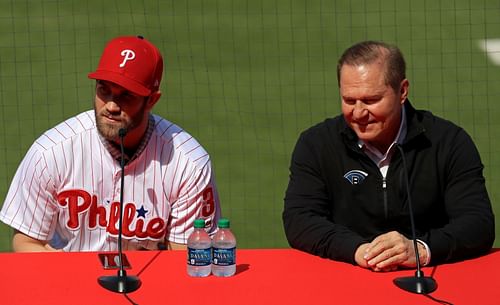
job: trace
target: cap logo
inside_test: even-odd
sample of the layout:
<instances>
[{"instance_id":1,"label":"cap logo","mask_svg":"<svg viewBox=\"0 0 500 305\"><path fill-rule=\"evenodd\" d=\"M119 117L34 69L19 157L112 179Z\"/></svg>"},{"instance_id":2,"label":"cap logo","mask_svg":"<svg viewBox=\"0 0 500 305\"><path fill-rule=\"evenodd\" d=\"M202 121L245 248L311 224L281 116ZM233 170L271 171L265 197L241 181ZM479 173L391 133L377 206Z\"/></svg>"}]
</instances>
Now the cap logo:
<instances>
[{"instance_id":1,"label":"cap logo","mask_svg":"<svg viewBox=\"0 0 500 305\"><path fill-rule=\"evenodd\" d=\"M134 51L127 49L123 50L122 49L121 56L123 56L124 57L122 63L118 66L122 68L125 66L125 65L127 61L132 60L135 58L135 54Z\"/></svg>"}]
</instances>

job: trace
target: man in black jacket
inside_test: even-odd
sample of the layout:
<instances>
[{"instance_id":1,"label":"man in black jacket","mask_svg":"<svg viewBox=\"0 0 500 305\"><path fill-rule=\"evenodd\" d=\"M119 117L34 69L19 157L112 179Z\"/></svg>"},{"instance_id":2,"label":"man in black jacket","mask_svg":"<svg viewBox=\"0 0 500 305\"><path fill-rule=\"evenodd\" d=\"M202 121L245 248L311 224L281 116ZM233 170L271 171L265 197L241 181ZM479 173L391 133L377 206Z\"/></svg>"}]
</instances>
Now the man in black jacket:
<instances>
[{"instance_id":1,"label":"man in black jacket","mask_svg":"<svg viewBox=\"0 0 500 305\"><path fill-rule=\"evenodd\" d=\"M289 184L286 192L283 219L286 236L292 247L323 257L348 262L377 271L389 271L401 268L415 268L416 256L413 246L407 194L410 193L415 221L417 243L422 266L466 259L488 253L495 238L494 218L483 175L483 166L478 152L470 136L461 128L426 111L414 109L408 99L409 82L405 75L405 62L399 48L380 42L366 41L354 45L345 51L338 62L337 71L343 114L312 127L301 134L292 155ZM404 162L409 173L406 177ZM405 188L409 181L409 191Z\"/></svg>"}]
</instances>

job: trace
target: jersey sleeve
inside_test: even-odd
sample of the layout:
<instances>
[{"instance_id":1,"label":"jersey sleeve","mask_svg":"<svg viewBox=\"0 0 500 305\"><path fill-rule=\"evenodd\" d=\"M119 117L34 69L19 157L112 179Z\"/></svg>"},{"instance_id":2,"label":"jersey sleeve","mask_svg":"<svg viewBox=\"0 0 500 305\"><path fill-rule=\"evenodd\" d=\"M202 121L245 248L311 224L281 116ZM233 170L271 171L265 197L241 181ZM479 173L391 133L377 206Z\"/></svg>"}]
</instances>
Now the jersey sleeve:
<instances>
[{"instance_id":1,"label":"jersey sleeve","mask_svg":"<svg viewBox=\"0 0 500 305\"><path fill-rule=\"evenodd\" d=\"M29 150L18 168L12 181L0 213L0 218L4 223L21 232L33 238L40 240L48 240L53 233L57 214L53 193L51 192L53 183L48 172L47 164L42 154L34 144Z\"/></svg>"},{"instance_id":2,"label":"jersey sleeve","mask_svg":"<svg viewBox=\"0 0 500 305\"><path fill-rule=\"evenodd\" d=\"M205 220L207 232L211 235L215 234L217 227L217 222L220 217L220 204L218 192L216 186L215 179L210 160L207 158L206 163L200 168L190 164L185 167L182 174L185 178L180 182L179 195L176 201L172 203L171 211L166 234L166 239L171 242L183 244L187 244L187 239L193 230L195 219L201 218Z\"/></svg>"}]
</instances>

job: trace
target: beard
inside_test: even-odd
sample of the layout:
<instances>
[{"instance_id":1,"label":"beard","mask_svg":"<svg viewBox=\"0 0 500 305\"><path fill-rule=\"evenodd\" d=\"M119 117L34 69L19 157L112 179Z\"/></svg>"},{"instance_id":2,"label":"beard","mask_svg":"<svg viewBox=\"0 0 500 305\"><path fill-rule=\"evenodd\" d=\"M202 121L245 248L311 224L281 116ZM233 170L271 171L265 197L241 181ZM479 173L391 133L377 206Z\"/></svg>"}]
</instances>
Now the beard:
<instances>
[{"instance_id":1,"label":"beard","mask_svg":"<svg viewBox=\"0 0 500 305\"><path fill-rule=\"evenodd\" d=\"M101 109L99 113L94 105L94 110L97 128L99 133L108 141L117 142L119 135L119 130L123 128L129 132L137 128L144 121L145 117L145 111L146 103L144 103L138 111L133 115L125 118L120 116L120 122L115 124L110 123L106 121L106 117L118 117L112 114L103 107Z\"/></svg>"}]
</instances>

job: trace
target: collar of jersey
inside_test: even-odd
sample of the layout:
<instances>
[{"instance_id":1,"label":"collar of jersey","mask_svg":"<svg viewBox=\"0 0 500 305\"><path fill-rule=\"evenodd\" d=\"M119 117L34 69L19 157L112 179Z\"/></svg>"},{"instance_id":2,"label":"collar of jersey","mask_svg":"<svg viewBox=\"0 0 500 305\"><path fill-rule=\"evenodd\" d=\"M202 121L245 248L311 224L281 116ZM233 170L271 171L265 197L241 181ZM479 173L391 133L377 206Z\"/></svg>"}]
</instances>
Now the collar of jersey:
<instances>
[{"instance_id":1,"label":"collar of jersey","mask_svg":"<svg viewBox=\"0 0 500 305\"><path fill-rule=\"evenodd\" d=\"M155 122L154 118L150 113L149 117L148 126L147 130L134 154L130 156L125 153L124 160L125 158L125 165L132 161L136 159L145 149L150 139L154 129ZM114 143L109 141L103 137L99 131L98 132L99 138L105 147L109 152L113 158L119 162L121 158L121 154L120 147Z\"/></svg>"}]
</instances>

